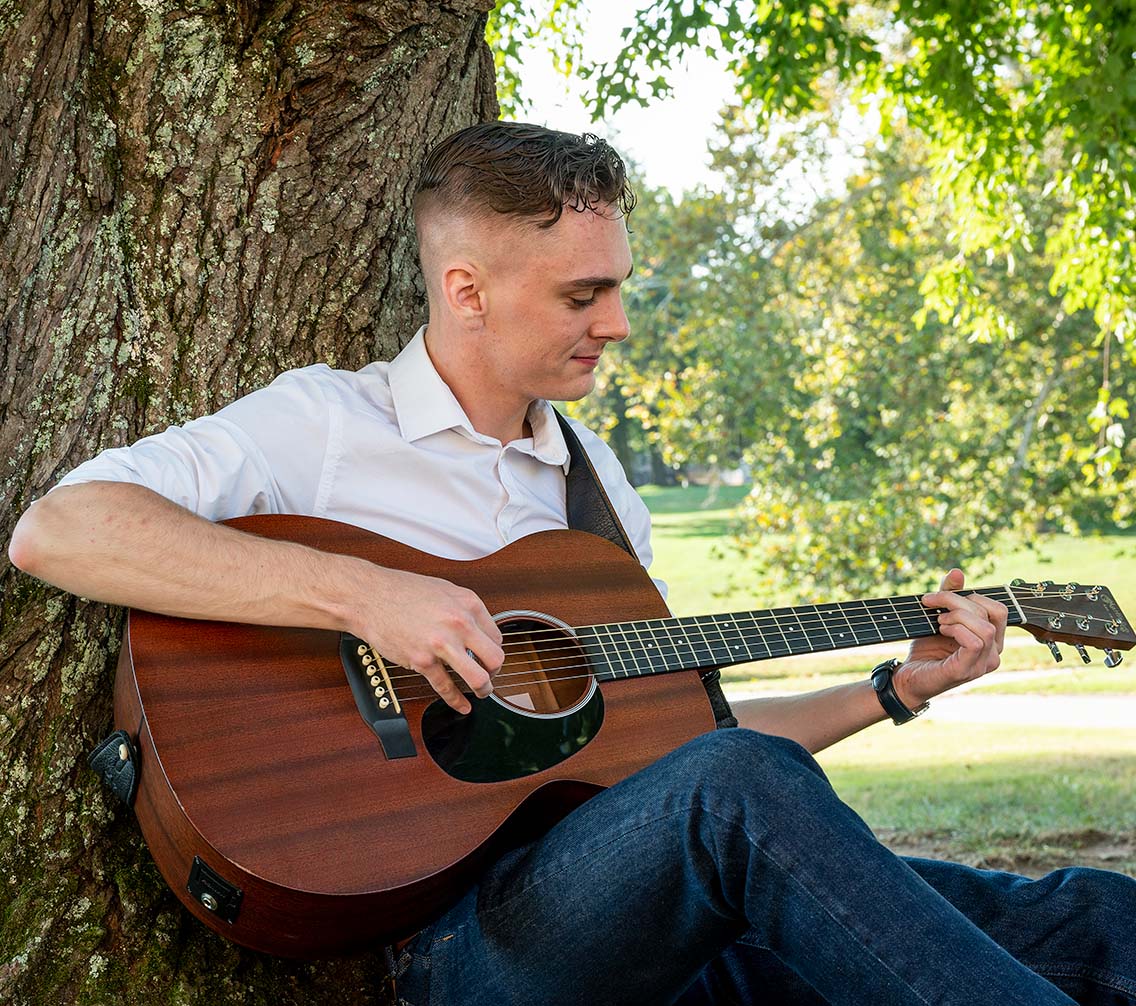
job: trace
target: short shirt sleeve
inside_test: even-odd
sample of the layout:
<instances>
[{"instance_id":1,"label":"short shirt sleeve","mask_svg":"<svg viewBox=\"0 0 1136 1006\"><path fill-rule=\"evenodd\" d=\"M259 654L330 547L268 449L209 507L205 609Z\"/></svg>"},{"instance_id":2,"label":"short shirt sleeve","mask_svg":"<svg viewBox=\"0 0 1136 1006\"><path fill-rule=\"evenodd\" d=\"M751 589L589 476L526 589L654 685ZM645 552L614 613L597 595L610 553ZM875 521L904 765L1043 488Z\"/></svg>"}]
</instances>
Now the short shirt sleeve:
<instances>
[{"instance_id":1,"label":"short shirt sleeve","mask_svg":"<svg viewBox=\"0 0 1136 1006\"><path fill-rule=\"evenodd\" d=\"M212 521L255 513L316 513L335 423L323 386L330 370L322 366L284 373L267 387L247 395L214 414L145 438L127 447L107 449L72 471L58 483L57 487L96 481L112 481L139 484Z\"/></svg>"}]
</instances>

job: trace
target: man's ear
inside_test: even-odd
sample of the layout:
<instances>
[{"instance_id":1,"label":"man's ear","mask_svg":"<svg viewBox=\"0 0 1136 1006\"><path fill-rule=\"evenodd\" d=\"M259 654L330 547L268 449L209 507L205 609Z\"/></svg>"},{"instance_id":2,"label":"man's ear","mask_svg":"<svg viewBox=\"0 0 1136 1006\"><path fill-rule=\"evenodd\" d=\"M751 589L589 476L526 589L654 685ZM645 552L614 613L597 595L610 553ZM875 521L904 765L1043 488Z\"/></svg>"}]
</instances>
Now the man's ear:
<instances>
[{"instance_id":1,"label":"man's ear","mask_svg":"<svg viewBox=\"0 0 1136 1006\"><path fill-rule=\"evenodd\" d=\"M450 266L442 275L442 293L451 314L459 321L471 327L477 327L483 323L487 307L487 300L480 270L472 263L461 263Z\"/></svg>"}]
</instances>

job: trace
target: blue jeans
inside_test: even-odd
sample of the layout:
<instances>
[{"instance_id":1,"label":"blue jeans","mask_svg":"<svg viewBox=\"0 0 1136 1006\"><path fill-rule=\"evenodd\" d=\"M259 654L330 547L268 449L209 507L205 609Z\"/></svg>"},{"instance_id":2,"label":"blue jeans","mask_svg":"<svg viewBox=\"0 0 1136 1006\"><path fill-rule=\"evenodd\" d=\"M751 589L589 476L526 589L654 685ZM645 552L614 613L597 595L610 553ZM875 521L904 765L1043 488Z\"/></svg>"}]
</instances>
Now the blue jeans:
<instances>
[{"instance_id":1,"label":"blue jeans","mask_svg":"<svg viewBox=\"0 0 1136 1006\"><path fill-rule=\"evenodd\" d=\"M738 728L701 736L577 809L538 842L505 854L457 904L418 936L397 960L399 1001L410 1006L596 1006L721 1003L772 1006L899 1006L909 1004L1020 1006L1136 1004L1136 880L1106 871L1068 868L1037 881L945 863L899 858L882 846L861 819L839 800L811 755L790 741Z\"/></svg>"}]
</instances>

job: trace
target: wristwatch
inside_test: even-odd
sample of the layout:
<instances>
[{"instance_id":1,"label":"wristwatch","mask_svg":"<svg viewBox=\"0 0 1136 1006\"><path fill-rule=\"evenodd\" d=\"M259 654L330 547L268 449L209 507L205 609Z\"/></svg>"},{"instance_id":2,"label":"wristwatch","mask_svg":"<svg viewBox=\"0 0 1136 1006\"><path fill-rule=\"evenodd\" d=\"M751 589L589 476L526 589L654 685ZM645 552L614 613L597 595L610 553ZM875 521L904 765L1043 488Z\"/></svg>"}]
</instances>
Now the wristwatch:
<instances>
[{"instance_id":1,"label":"wristwatch","mask_svg":"<svg viewBox=\"0 0 1136 1006\"><path fill-rule=\"evenodd\" d=\"M895 725L903 725L921 714L929 708L929 702L924 702L915 709L909 709L898 696L894 688L893 677L895 671L904 661L893 658L877 665L871 672L872 685L883 708Z\"/></svg>"}]
</instances>

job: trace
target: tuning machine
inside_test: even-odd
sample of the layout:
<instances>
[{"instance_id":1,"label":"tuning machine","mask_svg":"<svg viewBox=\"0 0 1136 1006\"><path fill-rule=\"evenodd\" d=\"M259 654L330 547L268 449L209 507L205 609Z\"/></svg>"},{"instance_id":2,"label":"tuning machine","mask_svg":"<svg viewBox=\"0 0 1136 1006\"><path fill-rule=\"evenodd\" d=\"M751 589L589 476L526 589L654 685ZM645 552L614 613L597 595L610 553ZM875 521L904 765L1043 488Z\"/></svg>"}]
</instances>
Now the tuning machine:
<instances>
[{"instance_id":1,"label":"tuning machine","mask_svg":"<svg viewBox=\"0 0 1136 1006\"><path fill-rule=\"evenodd\" d=\"M1046 640L1045 643L1049 649L1055 660L1055 661L1059 663L1063 661L1063 656L1056 643L1050 640Z\"/></svg>"},{"instance_id":2,"label":"tuning machine","mask_svg":"<svg viewBox=\"0 0 1136 1006\"><path fill-rule=\"evenodd\" d=\"M1074 644L1076 651L1084 663L1088 664L1092 662L1092 658L1088 653L1086 649L1083 645L1078 643L1079 644Z\"/></svg>"},{"instance_id":3,"label":"tuning machine","mask_svg":"<svg viewBox=\"0 0 1136 1006\"><path fill-rule=\"evenodd\" d=\"M1121 664L1123 657L1121 653L1113 649L1105 649L1104 665L1109 668L1113 668Z\"/></svg>"}]
</instances>

